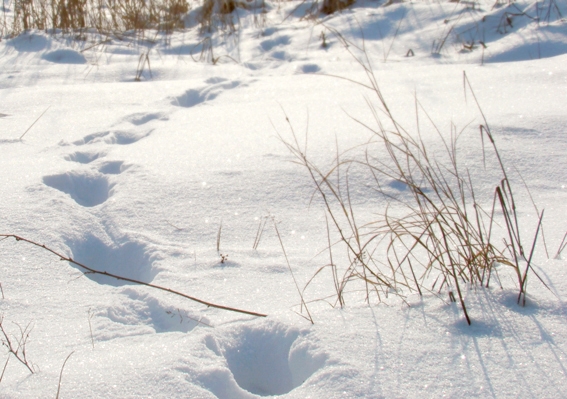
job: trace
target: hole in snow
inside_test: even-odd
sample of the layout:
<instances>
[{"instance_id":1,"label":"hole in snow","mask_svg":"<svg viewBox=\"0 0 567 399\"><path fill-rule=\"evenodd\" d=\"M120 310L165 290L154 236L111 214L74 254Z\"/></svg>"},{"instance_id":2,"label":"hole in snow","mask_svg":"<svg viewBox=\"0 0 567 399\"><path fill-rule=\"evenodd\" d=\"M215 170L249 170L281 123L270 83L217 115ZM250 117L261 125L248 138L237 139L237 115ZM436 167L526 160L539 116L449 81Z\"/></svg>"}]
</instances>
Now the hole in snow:
<instances>
[{"instance_id":1,"label":"hole in snow","mask_svg":"<svg viewBox=\"0 0 567 399\"><path fill-rule=\"evenodd\" d=\"M105 143L111 144L126 145L132 144L150 135L153 130L149 130L151 131L143 132L119 131L114 132L108 136L104 139Z\"/></svg>"},{"instance_id":2,"label":"hole in snow","mask_svg":"<svg viewBox=\"0 0 567 399\"><path fill-rule=\"evenodd\" d=\"M169 119L165 114L159 113L137 113L131 115L126 118L127 121L135 125L142 125L157 119L164 121Z\"/></svg>"},{"instance_id":3,"label":"hole in snow","mask_svg":"<svg viewBox=\"0 0 567 399\"><path fill-rule=\"evenodd\" d=\"M99 132L90 134L85 136L81 139L73 142L73 144L78 146L93 143L99 142L102 138L110 134L112 132L106 131L104 132Z\"/></svg>"},{"instance_id":4,"label":"hole in snow","mask_svg":"<svg viewBox=\"0 0 567 399\"><path fill-rule=\"evenodd\" d=\"M209 324L209 320L201 315L190 310L181 309L163 303L158 299L148 294L139 292L137 289L128 287L122 291L123 296L118 297L114 305L98 312L97 331L95 335L96 339L101 341L128 336L158 333L177 332L188 333L199 325L205 326Z\"/></svg>"},{"instance_id":5,"label":"hole in snow","mask_svg":"<svg viewBox=\"0 0 567 399\"><path fill-rule=\"evenodd\" d=\"M181 95L173 98L170 101L172 105L183 107L192 107L205 102L213 100L224 91L227 90L238 87L242 83L238 81L227 81L223 79L216 83L202 89L190 89ZM207 82L214 82L210 78Z\"/></svg>"},{"instance_id":6,"label":"hole in snow","mask_svg":"<svg viewBox=\"0 0 567 399\"><path fill-rule=\"evenodd\" d=\"M207 95L198 90L190 89L183 94L179 96L172 99L171 104L182 107L191 107L201 103L207 100ZM210 95L208 99L212 99L217 96L215 95Z\"/></svg>"},{"instance_id":7,"label":"hole in snow","mask_svg":"<svg viewBox=\"0 0 567 399\"><path fill-rule=\"evenodd\" d=\"M219 343L220 351L213 339L207 339L205 343L209 349L216 353L221 352L225 358L228 366L238 386L251 393L261 396L283 395L302 385L309 377L324 365L327 357L324 353L315 353L313 346L303 338L298 330L284 325L270 322L259 325L245 326L239 329L231 338ZM221 399L225 399L226 395L217 396Z\"/></svg>"},{"instance_id":8,"label":"hole in snow","mask_svg":"<svg viewBox=\"0 0 567 399\"><path fill-rule=\"evenodd\" d=\"M265 40L260 43L261 48L265 51L269 51L273 49L275 47L282 45L286 45L290 44L290 37L284 35L280 37L272 39Z\"/></svg>"},{"instance_id":9,"label":"hole in snow","mask_svg":"<svg viewBox=\"0 0 567 399\"><path fill-rule=\"evenodd\" d=\"M136 142L150 135L153 130L151 130L144 132L120 131L107 131L94 133L89 135L85 136L81 139L73 142L73 144L78 146L82 145L91 144L102 142L109 144L128 145Z\"/></svg>"},{"instance_id":10,"label":"hole in snow","mask_svg":"<svg viewBox=\"0 0 567 399\"><path fill-rule=\"evenodd\" d=\"M153 266L153 258L145 245L134 241L128 241L121 243L117 243L109 241L103 241L93 235L89 234L76 240L68 240L67 245L70 249L72 253L72 259L88 267L101 272L105 272L123 277L150 283L157 274L158 269ZM85 275L98 283L118 286L131 283L102 275L89 273ZM77 266L78 270L85 271L85 270Z\"/></svg>"},{"instance_id":11,"label":"hole in snow","mask_svg":"<svg viewBox=\"0 0 567 399\"><path fill-rule=\"evenodd\" d=\"M81 172L68 172L63 174L46 176L43 179L44 184L70 195L72 199L76 201L80 206L91 207L102 204L108 199L111 186L109 183L108 178L103 175L97 173Z\"/></svg>"},{"instance_id":12,"label":"hole in snow","mask_svg":"<svg viewBox=\"0 0 567 399\"><path fill-rule=\"evenodd\" d=\"M301 67L301 71L304 73L316 73L321 71L321 69L318 65L314 64L306 64Z\"/></svg>"},{"instance_id":13,"label":"hole in snow","mask_svg":"<svg viewBox=\"0 0 567 399\"><path fill-rule=\"evenodd\" d=\"M66 160L80 163L85 164L86 164L90 163L99 158L105 156L105 153L99 152L95 153L85 152L77 152L64 156Z\"/></svg>"},{"instance_id":14,"label":"hole in snow","mask_svg":"<svg viewBox=\"0 0 567 399\"><path fill-rule=\"evenodd\" d=\"M129 167L124 165L123 161L111 161L103 164L99 167L99 171L104 174L119 174L121 173Z\"/></svg>"}]
</instances>

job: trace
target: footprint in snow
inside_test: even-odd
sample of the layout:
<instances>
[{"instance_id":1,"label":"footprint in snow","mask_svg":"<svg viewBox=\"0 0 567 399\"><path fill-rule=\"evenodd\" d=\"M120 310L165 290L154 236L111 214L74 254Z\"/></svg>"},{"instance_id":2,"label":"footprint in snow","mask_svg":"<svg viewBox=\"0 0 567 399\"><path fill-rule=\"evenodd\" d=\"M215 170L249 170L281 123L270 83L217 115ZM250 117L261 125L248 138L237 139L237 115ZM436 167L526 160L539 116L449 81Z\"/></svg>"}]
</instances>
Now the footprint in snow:
<instances>
[{"instance_id":1,"label":"footprint in snow","mask_svg":"<svg viewBox=\"0 0 567 399\"><path fill-rule=\"evenodd\" d=\"M153 131L153 129L145 132L123 131L124 130L98 132L85 136L81 139L73 142L74 145L79 146L89 144L100 143L124 145L132 144L150 135Z\"/></svg>"},{"instance_id":2,"label":"footprint in snow","mask_svg":"<svg viewBox=\"0 0 567 399\"><path fill-rule=\"evenodd\" d=\"M125 120L129 122L134 125L139 126L150 122L154 120L166 121L169 119L167 115L163 113L135 113L125 118Z\"/></svg>"},{"instance_id":3,"label":"footprint in snow","mask_svg":"<svg viewBox=\"0 0 567 399\"><path fill-rule=\"evenodd\" d=\"M155 278L159 271L155 264L155 257L146 245L135 240L129 239L118 241L107 237L102 239L90 233L78 238L67 239L66 244L71 252L71 258L80 263L95 270L149 283ZM118 286L122 286L130 283L107 276L96 274L85 274L89 278L97 283Z\"/></svg>"},{"instance_id":4,"label":"footprint in snow","mask_svg":"<svg viewBox=\"0 0 567 399\"><path fill-rule=\"evenodd\" d=\"M71 171L61 174L51 175L43 177L43 183L48 186L67 194L78 204L84 207L92 207L105 203L111 194L112 185L107 177L101 173L90 171Z\"/></svg>"},{"instance_id":5,"label":"footprint in snow","mask_svg":"<svg viewBox=\"0 0 567 399\"><path fill-rule=\"evenodd\" d=\"M98 169L100 173L107 174L111 174L116 175L121 173L130 167L127 165L125 165L123 161L109 161L100 165Z\"/></svg>"},{"instance_id":6,"label":"footprint in snow","mask_svg":"<svg viewBox=\"0 0 567 399\"><path fill-rule=\"evenodd\" d=\"M301 72L308 74L309 73L316 73L321 71L321 69L318 65L314 64L305 64L300 67Z\"/></svg>"},{"instance_id":7,"label":"footprint in snow","mask_svg":"<svg viewBox=\"0 0 567 399\"><path fill-rule=\"evenodd\" d=\"M200 89L189 89L184 93L176 97L171 98L170 104L177 106L188 108L213 100L224 91L235 88L243 84L239 81L228 81L222 78L211 78L206 81L210 86Z\"/></svg>"},{"instance_id":8,"label":"footprint in snow","mask_svg":"<svg viewBox=\"0 0 567 399\"><path fill-rule=\"evenodd\" d=\"M309 341L308 335L295 328L288 327L280 323L262 321L244 325L224 336L219 333L215 335L211 334L205 337L205 346L216 355L224 359L230 373L214 371L209 375L202 375L202 384L220 399L226 399L242 396L238 389L242 389L258 396L272 396L285 394L302 385L305 381L326 364L328 355ZM233 378L237 386L229 380Z\"/></svg>"},{"instance_id":9,"label":"footprint in snow","mask_svg":"<svg viewBox=\"0 0 567 399\"><path fill-rule=\"evenodd\" d=\"M72 153L65 156L65 160L84 164L88 164L100 158L105 156L107 154L104 152L84 152L79 151Z\"/></svg>"},{"instance_id":10,"label":"footprint in snow","mask_svg":"<svg viewBox=\"0 0 567 399\"><path fill-rule=\"evenodd\" d=\"M271 53L270 56L275 59L284 61L287 60L291 60L291 58L288 53L287 53L284 51L275 51Z\"/></svg>"},{"instance_id":11,"label":"footprint in snow","mask_svg":"<svg viewBox=\"0 0 567 399\"><path fill-rule=\"evenodd\" d=\"M205 326L211 325L209 320L195 311L180 309L172 306L163 304L160 300L148 294L140 293L134 288L124 288L116 303L103 310L96 312L98 319L96 323L98 331L94 335L97 340L102 341L128 336L159 333L176 332L188 333L200 325Z\"/></svg>"},{"instance_id":12,"label":"footprint in snow","mask_svg":"<svg viewBox=\"0 0 567 399\"><path fill-rule=\"evenodd\" d=\"M291 41L289 36L284 35L278 37L265 40L260 43L261 48L266 52L271 50L276 47L290 44Z\"/></svg>"}]
</instances>

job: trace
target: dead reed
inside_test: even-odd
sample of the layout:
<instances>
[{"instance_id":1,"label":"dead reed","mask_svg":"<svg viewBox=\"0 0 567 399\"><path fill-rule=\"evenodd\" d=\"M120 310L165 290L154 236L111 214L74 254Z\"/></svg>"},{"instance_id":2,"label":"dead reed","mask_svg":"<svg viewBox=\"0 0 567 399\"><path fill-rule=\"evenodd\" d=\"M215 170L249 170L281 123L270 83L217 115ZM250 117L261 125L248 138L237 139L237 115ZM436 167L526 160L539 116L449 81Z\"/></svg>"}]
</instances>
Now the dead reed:
<instances>
[{"instance_id":1,"label":"dead reed","mask_svg":"<svg viewBox=\"0 0 567 399\"><path fill-rule=\"evenodd\" d=\"M133 0L12 0L10 6L12 11L10 20L7 15L7 9L3 8L2 28L1 35L16 36L25 31L34 29L47 31L53 33L60 31L65 32L74 32L80 37L88 30L94 30L99 33L104 34L121 33L133 30L155 29L161 32L170 33L176 29L184 28L183 16L189 11L189 4L187 0L147 0L143 1Z\"/></svg>"},{"instance_id":2,"label":"dead reed","mask_svg":"<svg viewBox=\"0 0 567 399\"><path fill-rule=\"evenodd\" d=\"M407 292L418 292L421 296L425 290L437 294L446 290L451 301L459 301L467 322L472 324L465 302L464 289L476 286L488 286L492 278L498 281L498 272L501 267L513 270L517 277L519 290L518 302L524 305L529 271L539 278L531 264L544 213L538 213L539 222L527 252L524 245L512 186L492 133L465 73L463 77L465 95L472 96L482 121L477 128L484 144L477 152L486 166L485 140L492 149L493 168L500 176L493 184L493 199L487 203L479 198L475 184L482 184L485 189L487 182L474 182L468 169L460 164L458 139L465 129L458 131L454 124L448 135L444 135L434 126L438 138L433 147L424 139L419 128L419 113L432 120L416 98L417 131L410 133L397 122L380 90L364 45L358 47L338 35L339 39L364 70L369 82L361 85L371 89L377 101L377 107L367 100L375 122L372 126L355 119L373 134L374 138L359 157L349 158L338 154L330 170L322 170L306 156L307 149L301 146L290 122L286 117L293 137L291 141L280 138L302 166L306 168L326 209L327 217L347 251L349 262L341 276L333 260L331 238L328 246L331 263L318 270L316 276L329 265L332 270L336 302L342 306L345 302L346 287L353 282L363 283L366 299L369 303L373 294L381 301L383 296L394 294L404 298ZM354 167L365 169L377 196L387 199L388 205L370 222L360 224L361 217L353 204L348 172ZM404 195L395 197L383 182L393 182L404 190Z\"/></svg>"}]
</instances>

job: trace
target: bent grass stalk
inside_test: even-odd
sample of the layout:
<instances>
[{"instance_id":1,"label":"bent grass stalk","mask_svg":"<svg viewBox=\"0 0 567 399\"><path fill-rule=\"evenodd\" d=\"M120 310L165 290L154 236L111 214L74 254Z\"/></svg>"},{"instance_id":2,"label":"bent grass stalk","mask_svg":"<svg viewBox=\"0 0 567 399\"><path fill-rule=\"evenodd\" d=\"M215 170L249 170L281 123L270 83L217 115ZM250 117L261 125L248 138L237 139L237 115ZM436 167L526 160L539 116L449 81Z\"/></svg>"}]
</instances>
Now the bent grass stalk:
<instances>
[{"instance_id":1,"label":"bent grass stalk","mask_svg":"<svg viewBox=\"0 0 567 399\"><path fill-rule=\"evenodd\" d=\"M205 301L171 289L142 281L121 276L104 271L104 272L94 269L65 256L46 246L20 236L9 234L0 234L0 237L9 238L14 238L17 242L22 241L43 249L55 255L64 261L66 261L86 270L85 274L96 274L110 277L118 280L130 282L136 284L145 286L170 293L188 299L206 306L249 315L259 317L267 317L267 315L255 312L220 305Z\"/></svg>"}]
</instances>

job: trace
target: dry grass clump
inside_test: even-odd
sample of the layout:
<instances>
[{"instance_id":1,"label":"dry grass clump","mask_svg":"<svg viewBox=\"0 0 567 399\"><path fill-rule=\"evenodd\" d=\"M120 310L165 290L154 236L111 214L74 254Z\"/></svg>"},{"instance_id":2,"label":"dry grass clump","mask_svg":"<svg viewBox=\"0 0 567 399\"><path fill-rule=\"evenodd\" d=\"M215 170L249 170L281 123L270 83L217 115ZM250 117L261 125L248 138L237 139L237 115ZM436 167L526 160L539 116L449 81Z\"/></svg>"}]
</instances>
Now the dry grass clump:
<instances>
[{"instance_id":1,"label":"dry grass clump","mask_svg":"<svg viewBox=\"0 0 567 399\"><path fill-rule=\"evenodd\" d=\"M355 0L323 0L323 3L321 7L320 12L324 14L332 14L339 11L343 10L355 3Z\"/></svg>"},{"instance_id":2,"label":"dry grass clump","mask_svg":"<svg viewBox=\"0 0 567 399\"><path fill-rule=\"evenodd\" d=\"M123 32L130 30L153 29L168 33L184 27L183 16L189 11L189 4L187 0L12 0L9 6L13 11L11 20L7 16L5 7L3 10L2 35L14 36L31 29L45 30L54 32L60 30L67 32L71 30L82 30L91 28L100 33Z\"/></svg>"},{"instance_id":3,"label":"dry grass clump","mask_svg":"<svg viewBox=\"0 0 567 399\"><path fill-rule=\"evenodd\" d=\"M343 306L348 286L355 282L354 288L359 290L361 282L368 302L373 294L380 300L391 293L404 298L408 292L432 292L436 294L446 290L451 301L459 301L469 324L471 320L467 311L463 292L465 287L488 286L492 277L498 281L498 265L514 270L518 280L519 293L518 302L524 304L528 274L543 215L538 212L539 221L531 247L526 251L522 241L514 196L509 178L482 110L478 107L482 120L478 130L483 140L483 146L478 153L486 167L485 140L492 147L493 172L501 176L494 181L492 200L480 200L468 168L461 166L458 139L463 130L459 131L454 126L447 138L435 127L437 139L433 146L422 137L418 122L417 131L412 134L401 127L392 114L379 88L364 47L358 49L353 43L344 43L346 48L357 60L366 72L370 84L365 86L373 91L380 106L369 105L374 117L375 127L357 121L373 133L374 139L362 154L349 159L338 155L331 169L323 171L308 158L292 129L294 141L283 141L301 165L307 169L326 208L328 219L346 248L350 262L341 274L333 260L331 238L329 242L330 264L319 269L314 277L327 267L331 267L337 303ZM352 200L348 175L351 169L366 170L377 196L387 200L388 204L371 222L360 224L366 215L358 214ZM465 89L478 105L468 79L464 74ZM393 195L388 183L393 184L402 191L402 195ZM422 112L431 121L416 99L416 113ZM360 50L361 58L354 55L356 49Z\"/></svg>"},{"instance_id":4,"label":"dry grass clump","mask_svg":"<svg viewBox=\"0 0 567 399\"><path fill-rule=\"evenodd\" d=\"M230 15L238 7L238 1L234 0L204 0L199 20L201 27L200 29L202 33L207 32L211 32L215 26L219 26L223 28L228 28L229 31L234 31L235 29L232 16Z\"/></svg>"}]
</instances>

